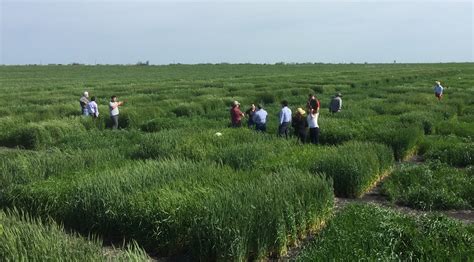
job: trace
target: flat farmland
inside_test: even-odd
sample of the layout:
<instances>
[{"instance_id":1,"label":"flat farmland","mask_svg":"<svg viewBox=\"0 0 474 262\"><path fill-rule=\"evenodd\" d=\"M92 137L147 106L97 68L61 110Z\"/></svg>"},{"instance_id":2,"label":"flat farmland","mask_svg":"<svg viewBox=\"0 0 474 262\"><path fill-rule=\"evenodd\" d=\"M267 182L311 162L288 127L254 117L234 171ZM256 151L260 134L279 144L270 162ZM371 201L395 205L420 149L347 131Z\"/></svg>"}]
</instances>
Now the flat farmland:
<instances>
[{"instance_id":1,"label":"flat farmland","mask_svg":"<svg viewBox=\"0 0 474 262\"><path fill-rule=\"evenodd\" d=\"M47 256L52 260L133 260L137 261L158 259L173 260L230 261L284 259L304 261L340 260L449 260L472 261L474 257L474 227L470 220L462 221L442 215L447 210L472 214L474 200L474 63L454 63L450 64L288 64L265 65L245 64L219 64L148 66L81 65L19 66L0 66L0 227L0 256L10 260L36 260ZM308 94L315 94L320 101L319 144L301 143L291 131L288 140L277 135L282 100L286 100L294 114L298 108L306 109ZM229 110L234 101L240 101L242 112L254 104L261 104L268 113L266 134L247 127L247 117L242 118L243 128L231 128ZM82 116L79 100L84 91L96 97L100 117ZM120 107L119 130L112 130L108 104L112 94L125 103ZM378 187L384 203L337 205L338 199L349 199L356 202ZM336 93L342 93L342 111L329 113L329 103ZM436 98L433 89L436 81L441 81L445 93L440 101ZM404 214L397 207L423 212L424 215ZM61 246L53 239L63 239Z\"/></svg>"}]
</instances>

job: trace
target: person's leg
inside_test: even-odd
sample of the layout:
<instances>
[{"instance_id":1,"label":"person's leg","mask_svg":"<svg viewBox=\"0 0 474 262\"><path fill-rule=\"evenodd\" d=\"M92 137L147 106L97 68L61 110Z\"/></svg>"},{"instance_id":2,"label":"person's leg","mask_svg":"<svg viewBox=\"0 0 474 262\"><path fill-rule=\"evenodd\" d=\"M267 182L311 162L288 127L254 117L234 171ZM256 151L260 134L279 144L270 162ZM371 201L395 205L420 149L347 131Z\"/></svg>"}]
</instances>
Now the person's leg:
<instances>
[{"instance_id":1,"label":"person's leg","mask_svg":"<svg viewBox=\"0 0 474 262\"><path fill-rule=\"evenodd\" d=\"M112 129L118 129L118 115L114 116L111 116L112 122Z\"/></svg>"},{"instance_id":2,"label":"person's leg","mask_svg":"<svg viewBox=\"0 0 474 262\"><path fill-rule=\"evenodd\" d=\"M319 136L320 130L318 126L316 129L315 127L315 144L319 144Z\"/></svg>"},{"instance_id":3,"label":"person's leg","mask_svg":"<svg viewBox=\"0 0 474 262\"><path fill-rule=\"evenodd\" d=\"M289 124L291 123L284 123L285 127L285 138L288 139L289 135Z\"/></svg>"},{"instance_id":4,"label":"person's leg","mask_svg":"<svg viewBox=\"0 0 474 262\"><path fill-rule=\"evenodd\" d=\"M315 141L315 128L310 128L309 130L310 142L313 144L317 143Z\"/></svg>"}]
</instances>

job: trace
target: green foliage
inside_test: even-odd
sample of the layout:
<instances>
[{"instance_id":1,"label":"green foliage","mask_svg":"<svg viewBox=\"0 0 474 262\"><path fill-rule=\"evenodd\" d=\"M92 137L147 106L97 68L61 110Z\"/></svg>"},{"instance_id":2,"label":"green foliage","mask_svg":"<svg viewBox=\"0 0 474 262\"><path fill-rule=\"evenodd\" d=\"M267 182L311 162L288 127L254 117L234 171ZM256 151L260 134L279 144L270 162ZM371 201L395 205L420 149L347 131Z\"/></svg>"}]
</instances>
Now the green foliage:
<instances>
[{"instance_id":1,"label":"green foliage","mask_svg":"<svg viewBox=\"0 0 474 262\"><path fill-rule=\"evenodd\" d=\"M434 160L438 160L444 163L454 166L461 167L465 167L469 165L474 165L474 144L468 139L464 139L452 136L445 137L441 136L434 136L425 139L420 148L420 153L427 159Z\"/></svg>"},{"instance_id":2,"label":"green foliage","mask_svg":"<svg viewBox=\"0 0 474 262\"><path fill-rule=\"evenodd\" d=\"M390 149L383 145L367 143L350 142L341 146L330 148L322 154L318 155L314 160L314 166L312 170L318 172L323 172L333 179L334 183L334 191L337 196L348 197L359 197L364 193L386 172L390 169L393 162L393 158Z\"/></svg>"},{"instance_id":3,"label":"green foliage","mask_svg":"<svg viewBox=\"0 0 474 262\"><path fill-rule=\"evenodd\" d=\"M81 238L76 234L66 233L64 229L51 221L43 221L39 219L32 218L28 215L16 210L10 211L0 211L0 256L2 260L11 261L109 261L112 259L115 261L148 261L149 258L143 250L133 245L127 247L125 251L111 249L111 255L106 255L103 251L101 245L97 239L85 239Z\"/></svg>"},{"instance_id":4,"label":"green foliage","mask_svg":"<svg viewBox=\"0 0 474 262\"><path fill-rule=\"evenodd\" d=\"M252 256L263 257L270 253L281 254L305 232L323 222L331 211L333 203L333 195L330 182L321 175L313 175L295 170L285 170L272 174L238 172L204 163L193 163L180 160L159 162L154 161L129 163L122 169L114 169L104 172L78 175L73 179L49 179L45 181L16 186L8 195L11 205L28 209L35 214L43 216L51 216L64 222L64 224L82 231L93 230L109 236L124 236L133 238L146 247L169 254L178 253L183 250L188 250L194 257L213 259L241 259Z\"/></svg>"},{"instance_id":5,"label":"green foliage","mask_svg":"<svg viewBox=\"0 0 474 262\"><path fill-rule=\"evenodd\" d=\"M393 155L399 161L419 148L425 158L438 160L460 167L472 164L473 81L470 77L474 72L472 64L343 65L309 64L258 65L242 64L147 66L0 66L0 102L0 145L17 149L0 148L0 207L16 206L41 217L52 217L69 227L85 233L100 234L113 240L136 239L153 253L166 254L192 254L192 259L211 260L227 260L262 259L269 254L276 257L324 221L331 208L333 191L342 196L358 197L393 165ZM299 144L294 138L287 140L276 137L279 100L288 100L291 109L305 108L308 93L316 93L323 109L320 113L321 145ZM259 134L246 128L228 129L230 104L235 100L241 101L244 110L252 103L263 102L268 113L268 134ZM78 100L84 89L96 96L100 114L98 119L81 117ZM108 105L112 93L128 101L120 110L120 130L107 130L111 126ZM440 103L432 95L432 79L441 79L451 86ZM337 92L343 93L343 110L336 114L329 114L327 107L331 98ZM440 183L439 187L451 190L451 185Z\"/></svg>"},{"instance_id":6,"label":"green foliage","mask_svg":"<svg viewBox=\"0 0 474 262\"><path fill-rule=\"evenodd\" d=\"M14 131L7 136L2 138L0 145L11 147L19 147L29 149L35 149L50 146L65 136L69 133L78 132L85 132L85 127L73 119L66 121L53 120L39 123L31 123L14 127Z\"/></svg>"},{"instance_id":7,"label":"green foliage","mask_svg":"<svg viewBox=\"0 0 474 262\"><path fill-rule=\"evenodd\" d=\"M474 225L464 225L460 222L439 215L423 216L416 218L402 214L372 205L352 204L343 209L310 244L303 251L297 259L299 261L351 261L355 258L373 261L458 261L471 261L474 257L473 249L474 241L472 237L474 230Z\"/></svg>"},{"instance_id":8,"label":"green foliage","mask_svg":"<svg viewBox=\"0 0 474 262\"><path fill-rule=\"evenodd\" d=\"M424 210L464 209L469 209L474 207L474 177L469 175L464 171L434 162L428 165L402 165L384 182L383 189L392 201L401 204Z\"/></svg>"}]
</instances>

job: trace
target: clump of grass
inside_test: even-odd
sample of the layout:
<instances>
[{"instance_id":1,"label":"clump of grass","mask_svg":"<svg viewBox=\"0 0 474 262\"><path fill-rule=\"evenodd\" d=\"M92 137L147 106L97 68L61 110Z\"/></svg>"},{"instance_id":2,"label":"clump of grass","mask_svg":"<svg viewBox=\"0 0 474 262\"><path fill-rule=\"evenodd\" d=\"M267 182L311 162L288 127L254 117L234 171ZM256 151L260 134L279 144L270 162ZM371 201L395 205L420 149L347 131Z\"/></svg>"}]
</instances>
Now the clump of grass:
<instances>
[{"instance_id":1,"label":"clump of grass","mask_svg":"<svg viewBox=\"0 0 474 262\"><path fill-rule=\"evenodd\" d=\"M423 142L420 147L420 153L427 159L433 160L437 160L450 165L460 167L465 167L470 165L474 165L474 144L468 139L464 139L459 137L451 136L431 136L426 138Z\"/></svg>"},{"instance_id":2,"label":"clump of grass","mask_svg":"<svg viewBox=\"0 0 474 262\"><path fill-rule=\"evenodd\" d=\"M334 191L337 196L348 197L359 197L364 193L387 171L391 168L393 161L392 151L384 145L369 143L351 142L340 146L327 149L321 154L314 158L314 162L312 170L318 172L323 172L332 178L334 182Z\"/></svg>"},{"instance_id":3,"label":"clump of grass","mask_svg":"<svg viewBox=\"0 0 474 262\"><path fill-rule=\"evenodd\" d=\"M437 215L421 216L416 218L373 205L352 204L343 209L327 226L302 252L296 261L351 261L355 259L362 259L372 261L468 261L472 260L474 256L472 252L474 225L466 225L444 216Z\"/></svg>"},{"instance_id":4,"label":"clump of grass","mask_svg":"<svg viewBox=\"0 0 474 262\"><path fill-rule=\"evenodd\" d=\"M199 115L203 114L203 109L201 105L197 103L183 103L185 104L181 104L175 107L172 111L177 117L190 117Z\"/></svg>"},{"instance_id":5,"label":"clump of grass","mask_svg":"<svg viewBox=\"0 0 474 262\"><path fill-rule=\"evenodd\" d=\"M57 142L68 134L78 132L84 132L85 128L80 122L73 119L65 120L53 120L36 123L31 123L24 125L20 125L14 128L15 131L11 132L8 136L2 138L0 145L11 147L19 147L29 149L37 149L50 146Z\"/></svg>"},{"instance_id":6,"label":"clump of grass","mask_svg":"<svg viewBox=\"0 0 474 262\"><path fill-rule=\"evenodd\" d=\"M96 238L88 239L82 238L76 234L66 233L62 227L49 220L45 221L33 218L26 214L15 210L10 211L0 211L0 256L2 260L11 261L79 261L83 260L88 261L108 261L112 260L121 261L148 261L149 259L145 252L135 245L131 245L125 250L121 250L113 249L113 255L107 255L103 252L100 241Z\"/></svg>"},{"instance_id":7,"label":"clump of grass","mask_svg":"<svg viewBox=\"0 0 474 262\"><path fill-rule=\"evenodd\" d=\"M26 185L18 185L7 195L11 205L22 207L40 216L51 216L69 226L85 232L92 231L109 236L133 238L146 247L167 254L189 252L193 257L203 259L243 259L252 257L261 258L269 254L279 255L283 253L309 230L319 226L329 216L333 203L333 195L330 181L320 174L314 175L296 170L284 170L271 174L260 172L236 172L229 168L221 167L207 163L194 163L177 159L161 162L151 161L130 163L121 169L115 169L98 173L78 175L74 180L55 178Z\"/></svg>"},{"instance_id":8,"label":"clump of grass","mask_svg":"<svg viewBox=\"0 0 474 262\"><path fill-rule=\"evenodd\" d=\"M255 101L264 105L266 105L273 104L276 100L276 98L274 94L270 93L261 93L256 97Z\"/></svg>"},{"instance_id":9,"label":"clump of grass","mask_svg":"<svg viewBox=\"0 0 474 262\"><path fill-rule=\"evenodd\" d=\"M401 165L384 183L383 190L393 202L419 209L426 210L465 209L474 208L474 177L468 175L465 171L456 169L437 162L433 162L429 164L417 165Z\"/></svg>"}]
</instances>

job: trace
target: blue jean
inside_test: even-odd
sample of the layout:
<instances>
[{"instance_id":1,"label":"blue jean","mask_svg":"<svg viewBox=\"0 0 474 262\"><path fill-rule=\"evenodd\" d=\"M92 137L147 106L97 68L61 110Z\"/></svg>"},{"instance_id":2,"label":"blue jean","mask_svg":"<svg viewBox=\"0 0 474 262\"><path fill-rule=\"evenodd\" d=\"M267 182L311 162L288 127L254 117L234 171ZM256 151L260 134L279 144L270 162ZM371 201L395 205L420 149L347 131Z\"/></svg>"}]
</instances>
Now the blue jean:
<instances>
[{"instance_id":1,"label":"blue jean","mask_svg":"<svg viewBox=\"0 0 474 262\"><path fill-rule=\"evenodd\" d=\"M285 138L288 139L289 129L290 123L288 122L282 122L284 123L280 124L278 132L278 133L281 138L284 134L285 136Z\"/></svg>"},{"instance_id":2,"label":"blue jean","mask_svg":"<svg viewBox=\"0 0 474 262\"><path fill-rule=\"evenodd\" d=\"M266 132L266 123L256 123L255 128L256 131Z\"/></svg>"},{"instance_id":3,"label":"blue jean","mask_svg":"<svg viewBox=\"0 0 474 262\"><path fill-rule=\"evenodd\" d=\"M116 116L111 116L112 124L112 129L118 129L119 124L118 123L119 115L114 115Z\"/></svg>"},{"instance_id":4,"label":"blue jean","mask_svg":"<svg viewBox=\"0 0 474 262\"><path fill-rule=\"evenodd\" d=\"M89 112L87 108L82 108L82 115L85 116L89 116Z\"/></svg>"}]
</instances>

